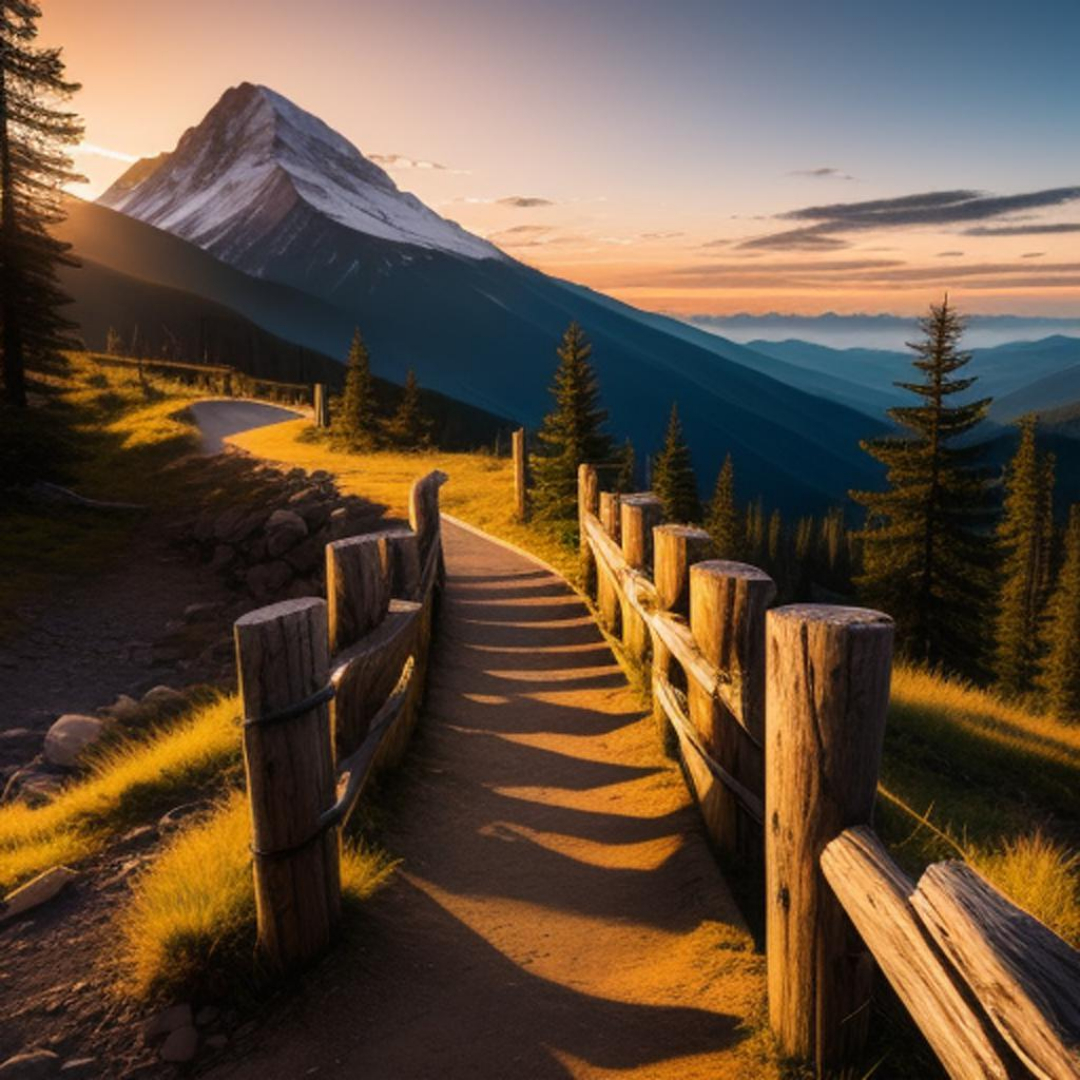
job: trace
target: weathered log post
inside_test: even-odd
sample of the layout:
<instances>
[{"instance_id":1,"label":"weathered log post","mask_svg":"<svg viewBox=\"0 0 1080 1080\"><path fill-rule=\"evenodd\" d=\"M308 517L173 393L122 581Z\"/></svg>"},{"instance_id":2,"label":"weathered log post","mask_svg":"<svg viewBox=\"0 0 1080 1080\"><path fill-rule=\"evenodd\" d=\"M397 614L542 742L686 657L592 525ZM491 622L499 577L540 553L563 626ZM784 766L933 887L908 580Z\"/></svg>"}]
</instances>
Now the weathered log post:
<instances>
[{"instance_id":1,"label":"weathered log post","mask_svg":"<svg viewBox=\"0 0 1080 1080\"><path fill-rule=\"evenodd\" d=\"M585 523L587 515L596 515L598 507L598 475L594 466L587 464L580 464L578 468L578 514L579 552L582 582L586 592L591 596L597 587L597 566L587 539Z\"/></svg>"},{"instance_id":2,"label":"weathered log post","mask_svg":"<svg viewBox=\"0 0 1080 1080\"><path fill-rule=\"evenodd\" d=\"M314 421L316 428L330 428L329 398L326 383L315 383L313 389L313 403Z\"/></svg>"},{"instance_id":3,"label":"weathered log post","mask_svg":"<svg viewBox=\"0 0 1080 1080\"><path fill-rule=\"evenodd\" d=\"M865 1041L873 964L820 871L821 851L845 829L870 823L878 778L889 690L893 632L893 621L879 612L821 605L795 605L771 611L767 617L766 764L766 900L769 1018L784 1054L816 1060L819 1071L856 1059Z\"/></svg>"},{"instance_id":4,"label":"weathered log post","mask_svg":"<svg viewBox=\"0 0 1080 1080\"><path fill-rule=\"evenodd\" d=\"M618 596L614 581L604 569L598 566L596 587L597 605L601 622L610 633L617 634L621 631ZM620 537L620 527L619 494L612 492L600 492L598 514L600 523L607 534L618 544Z\"/></svg>"},{"instance_id":5,"label":"weathered log post","mask_svg":"<svg viewBox=\"0 0 1080 1080\"><path fill-rule=\"evenodd\" d=\"M647 573L652 569L653 543L653 529L662 522L663 512L661 500L650 492L620 497L620 527L622 552L629 566L633 569ZM643 661L646 655L649 635L646 624L629 603L624 602L622 606L622 642L629 656L637 662Z\"/></svg>"},{"instance_id":6,"label":"weathered log post","mask_svg":"<svg viewBox=\"0 0 1080 1080\"><path fill-rule=\"evenodd\" d=\"M525 428L519 428L512 433L512 453L515 495L515 517L520 522L526 522L528 514L527 485L527 459L525 435Z\"/></svg>"},{"instance_id":7,"label":"weathered log post","mask_svg":"<svg viewBox=\"0 0 1080 1080\"><path fill-rule=\"evenodd\" d=\"M438 469L413 483L409 497L409 524L418 536L421 564L426 567L429 553L434 545L439 545L438 583L445 581L445 566L441 548L441 523L439 489L448 479L447 475Z\"/></svg>"},{"instance_id":8,"label":"weathered log post","mask_svg":"<svg viewBox=\"0 0 1080 1080\"><path fill-rule=\"evenodd\" d=\"M746 564L712 559L690 567L690 624L695 643L707 662L719 671L722 693L714 696L695 683L688 688L689 716L714 760L757 799L763 799L764 789L765 622L766 610L776 594L775 584L764 571ZM701 807L711 836L723 851L751 859L760 867L762 855L761 830L733 790L721 783L713 783Z\"/></svg>"},{"instance_id":9,"label":"weathered log post","mask_svg":"<svg viewBox=\"0 0 1080 1080\"><path fill-rule=\"evenodd\" d=\"M326 546L326 586L329 610L329 640L331 652L336 655L369 633L383 622L389 609L391 590L391 572L390 549L386 534L374 533L336 541ZM357 748L366 733L369 721L381 702L373 700L372 673L357 666L350 669L339 684L331 710L333 738L338 757L348 756Z\"/></svg>"},{"instance_id":10,"label":"weathered log post","mask_svg":"<svg viewBox=\"0 0 1080 1080\"><path fill-rule=\"evenodd\" d=\"M335 775L327 692L329 673L327 606L322 599L307 598L282 602L244 615L234 625L241 699L244 716L243 749L250 808L259 951L268 963L280 969L307 961L327 947L340 912L339 839L336 829L321 829L320 817L335 800Z\"/></svg>"}]
</instances>

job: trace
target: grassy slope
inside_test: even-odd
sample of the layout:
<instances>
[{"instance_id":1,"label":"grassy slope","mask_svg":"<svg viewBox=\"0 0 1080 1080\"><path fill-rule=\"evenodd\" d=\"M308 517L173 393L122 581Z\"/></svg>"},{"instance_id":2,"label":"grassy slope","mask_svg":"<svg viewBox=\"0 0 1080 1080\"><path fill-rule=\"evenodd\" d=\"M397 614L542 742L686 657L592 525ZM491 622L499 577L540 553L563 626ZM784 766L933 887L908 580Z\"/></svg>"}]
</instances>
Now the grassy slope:
<instances>
[{"instance_id":1,"label":"grassy slope","mask_svg":"<svg viewBox=\"0 0 1080 1080\"><path fill-rule=\"evenodd\" d=\"M1073 942L1080 940L1080 879L1076 854L1080 847L1080 729L1047 719L964 684L900 665L895 670L882 776L879 827L897 855L913 874L934 859L964 856L1012 896ZM468 454L388 454L352 455L333 451L323 443L300 439L306 425L299 421L246 433L232 441L258 456L310 469L323 468L335 473L344 489L385 503L403 515L411 479L431 468L442 468L451 477L443 492L443 509L495 535L528 549L556 567L572 582L578 575L577 550L555 531L513 520L512 475L509 461Z\"/></svg>"}]
</instances>

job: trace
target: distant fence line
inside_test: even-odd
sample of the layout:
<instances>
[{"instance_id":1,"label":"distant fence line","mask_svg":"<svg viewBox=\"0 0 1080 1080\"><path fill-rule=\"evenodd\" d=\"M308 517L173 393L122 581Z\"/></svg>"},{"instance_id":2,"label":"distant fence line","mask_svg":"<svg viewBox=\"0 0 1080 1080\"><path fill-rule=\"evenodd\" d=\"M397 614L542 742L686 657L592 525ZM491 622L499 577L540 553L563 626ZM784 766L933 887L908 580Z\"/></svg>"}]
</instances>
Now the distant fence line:
<instances>
[{"instance_id":1,"label":"distant fence line","mask_svg":"<svg viewBox=\"0 0 1080 1080\"><path fill-rule=\"evenodd\" d=\"M163 374L188 385L197 386L222 396L260 399L303 408L313 407L320 394L324 402L327 398L325 384L298 383L271 379L252 375L230 365L176 361L153 358L134 358L94 353L89 355L92 361L98 364L132 369L142 372Z\"/></svg>"},{"instance_id":2,"label":"distant fence line","mask_svg":"<svg viewBox=\"0 0 1080 1080\"><path fill-rule=\"evenodd\" d=\"M784 1054L814 1060L821 1073L856 1061L866 1042L875 961L951 1076L959 1080L1024 1076L1056 1080L1080 1077L1080 954L960 862L935 863L914 885L892 860L871 828L888 702L894 629L887 615L862 609L827 605L795 605L768 610L777 590L766 572L750 565L708 559L709 535L699 528L665 523L656 495L600 492L596 467L579 467L579 526L584 579L604 627L619 637L629 658L650 670L654 708L675 732L686 773L710 836L724 854L763 868L770 1023Z\"/></svg>"},{"instance_id":3,"label":"distant fence line","mask_svg":"<svg viewBox=\"0 0 1080 1080\"><path fill-rule=\"evenodd\" d=\"M326 545L327 597L290 600L252 611L236 621L234 630L244 722L244 760L251 814L259 951L268 962L281 969L313 958L329 945L340 911L340 835L373 771L400 758L419 714L430 647L435 599L444 579L439 493L446 474L434 472L412 484L409 503L410 527L348 538Z\"/></svg>"}]
</instances>

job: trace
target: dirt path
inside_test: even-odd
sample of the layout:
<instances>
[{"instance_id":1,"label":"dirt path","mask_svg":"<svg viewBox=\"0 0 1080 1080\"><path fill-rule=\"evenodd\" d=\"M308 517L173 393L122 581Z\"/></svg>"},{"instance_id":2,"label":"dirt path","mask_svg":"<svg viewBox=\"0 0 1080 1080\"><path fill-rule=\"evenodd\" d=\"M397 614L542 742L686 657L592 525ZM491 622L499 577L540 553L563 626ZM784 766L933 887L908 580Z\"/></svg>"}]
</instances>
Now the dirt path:
<instances>
[{"instance_id":1,"label":"dirt path","mask_svg":"<svg viewBox=\"0 0 1080 1080\"><path fill-rule=\"evenodd\" d=\"M298 411L255 402L224 399L204 401L193 404L190 410L201 432L204 452L210 454L221 451L228 436L260 427L295 419L301 415Z\"/></svg>"},{"instance_id":2,"label":"dirt path","mask_svg":"<svg viewBox=\"0 0 1080 1080\"><path fill-rule=\"evenodd\" d=\"M213 1076L272 1080L309 1076L397 1080L588 1077L711 1078L772 1076L747 1022L764 999L763 968L700 831L699 820L676 768L660 754L657 736L583 605L559 577L493 542L448 524L445 529L448 578L425 716L389 826L388 847L404 861L394 882L372 905L358 946L340 951L305 980L301 992L262 1025L240 1060L218 1067Z\"/></svg>"}]
</instances>

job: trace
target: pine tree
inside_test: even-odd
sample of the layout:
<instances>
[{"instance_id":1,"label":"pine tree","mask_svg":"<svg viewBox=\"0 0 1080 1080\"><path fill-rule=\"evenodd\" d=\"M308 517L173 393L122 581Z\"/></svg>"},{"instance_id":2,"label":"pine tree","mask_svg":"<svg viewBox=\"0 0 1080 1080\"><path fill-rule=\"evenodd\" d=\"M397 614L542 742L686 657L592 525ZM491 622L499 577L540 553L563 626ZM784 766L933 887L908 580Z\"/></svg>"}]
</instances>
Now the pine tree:
<instances>
[{"instance_id":1,"label":"pine tree","mask_svg":"<svg viewBox=\"0 0 1080 1080\"><path fill-rule=\"evenodd\" d=\"M706 517L705 526L711 537L713 548L717 558L734 561L741 559L743 548L743 526L736 502L734 469L730 452L726 456L718 475Z\"/></svg>"},{"instance_id":2,"label":"pine tree","mask_svg":"<svg viewBox=\"0 0 1080 1080\"><path fill-rule=\"evenodd\" d=\"M619 467L614 483L614 491L621 494L635 491L636 473L636 456L631 440L627 437L619 454Z\"/></svg>"},{"instance_id":3,"label":"pine tree","mask_svg":"<svg viewBox=\"0 0 1080 1080\"><path fill-rule=\"evenodd\" d=\"M393 416L386 425L386 432L392 444L399 448L409 450L421 450L430 446L431 438L431 421L425 416L421 403L419 386L413 369L408 369L402 397Z\"/></svg>"},{"instance_id":4,"label":"pine tree","mask_svg":"<svg viewBox=\"0 0 1080 1080\"><path fill-rule=\"evenodd\" d=\"M762 561L765 552L766 536L766 526L763 502L760 496L747 506L745 514L745 537L744 556L747 562L756 565Z\"/></svg>"},{"instance_id":5,"label":"pine tree","mask_svg":"<svg viewBox=\"0 0 1080 1080\"><path fill-rule=\"evenodd\" d=\"M988 520L986 478L977 463L981 447L955 443L984 419L991 399L949 406L949 398L968 389L976 379L953 377L971 358L957 350L964 323L946 299L920 322L924 340L908 345L916 354L913 364L923 377L921 382L897 384L921 398L921 404L890 409L888 415L911 434L885 437L862 443L863 449L887 467L888 491L851 493L868 511L863 540L863 571L857 583L863 598L896 618L900 646L914 659L972 670L978 665L979 642L986 639L985 615L988 578L987 544L981 532Z\"/></svg>"},{"instance_id":6,"label":"pine tree","mask_svg":"<svg viewBox=\"0 0 1080 1080\"><path fill-rule=\"evenodd\" d=\"M779 509L774 509L769 518L767 538L767 559L770 567L778 567L780 559L783 530L782 517Z\"/></svg>"},{"instance_id":7,"label":"pine tree","mask_svg":"<svg viewBox=\"0 0 1080 1080\"><path fill-rule=\"evenodd\" d=\"M1080 723L1080 504L1071 506L1065 538L1064 560L1051 601L1046 637L1047 648L1041 671L1040 684L1045 693L1048 710L1053 716Z\"/></svg>"},{"instance_id":8,"label":"pine tree","mask_svg":"<svg viewBox=\"0 0 1080 1080\"><path fill-rule=\"evenodd\" d=\"M571 322L557 351L559 362L551 391L555 399L555 407L545 418L538 434L539 450L533 461L535 511L538 518L570 520L577 514L577 472L579 464L604 462L612 455L612 442L603 429L607 414L600 406L599 385L590 361L591 346L581 328Z\"/></svg>"},{"instance_id":9,"label":"pine tree","mask_svg":"<svg viewBox=\"0 0 1080 1080\"><path fill-rule=\"evenodd\" d=\"M700 519L701 510L696 481L689 448L684 438L676 404L672 404L663 450L656 457L652 476L653 491L661 499L666 520L679 523L691 523Z\"/></svg>"},{"instance_id":10,"label":"pine tree","mask_svg":"<svg viewBox=\"0 0 1080 1080\"><path fill-rule=\"evenodd\" d=\"M1001 689L1007 693L1017 694L1030 692L1037 674L1040 648L1040 630L1051 583L1051 561L1053 541L1053 458L1049 455L1040 453L1037 446L1037 421L1033 415L1021 419L1019 447L1006 472L1004 511L997 536L1003 562L995 641L994 674Z\"/></svg>"},{"instance_id":11,"label":"pine tree","mask_svg":"<svg viewBox=\"0 0 1080 1080\"><path fill-rule=\"evenodd\" d=\"M0 0L0 344L5 398L10 405L23 408L27 404L25 372L28 361L39 363L53 359L64 349L77 346L74 323L60 315L59 309L70 301L57 284L58 267L78 265L69 253L70 245L54 238L49 230L63 220L63 185L78 179L63 148L82 139L82 123L75 114L59 109L56 104L71 97L80 87L65 79L60 49L35 46L41 9L33 0Z\"/></svg>"},{"instance_id":12,"label":"pine tree","mask_svg":"<svg viewBox=\"0 0 1080 1080\"><path fill-rule=\"evenodd\" d=\"M370 359L359 329L355 329L348 358L344 391L340 404L339 412L335 420L336 433L347 448L354 452L365 452L375 449L378 444L378 420L375 384L370 368Z\"/></svg>"}]
</instances>

